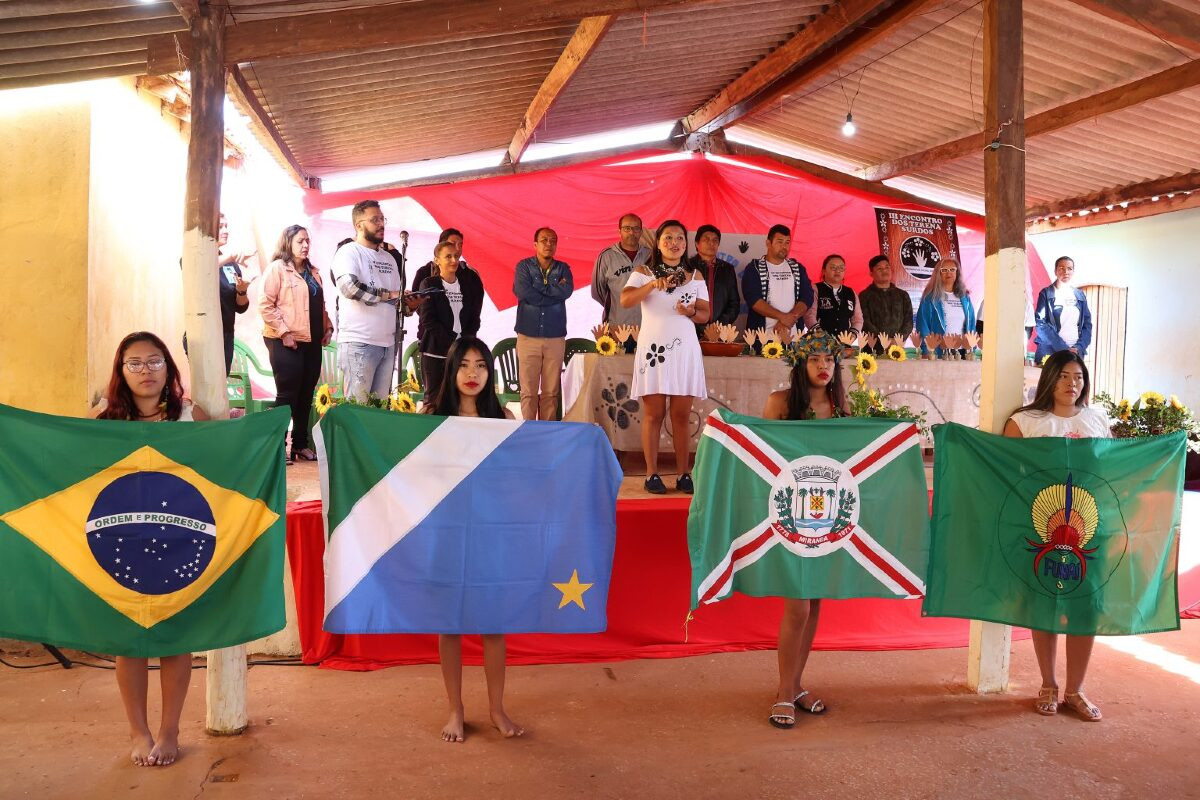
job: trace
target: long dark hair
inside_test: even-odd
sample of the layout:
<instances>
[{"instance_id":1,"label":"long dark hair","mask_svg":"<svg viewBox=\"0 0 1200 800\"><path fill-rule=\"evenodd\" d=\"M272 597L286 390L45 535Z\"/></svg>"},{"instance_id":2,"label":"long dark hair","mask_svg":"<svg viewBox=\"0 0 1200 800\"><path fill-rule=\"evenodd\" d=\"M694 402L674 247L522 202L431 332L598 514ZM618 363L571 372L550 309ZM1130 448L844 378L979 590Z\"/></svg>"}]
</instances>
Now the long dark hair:
<instances>
[{"instance_id":1,"label":"long dark hair","mask_svg":"<svg viewBox=\"0 0 1200 800\"><path fill-rule=\"evenodd\" d=\"M658 244L660 238L665 229L669 227L677 227L683 231L685 242L685 250L679 262L680 266L686 266L688 258L688 249L686 244L687 236L687 229L680 221L672 219L664 222L656 229L655 236L655 241L652 265L656 265L665 263Z\"/></svg>"},{"instance_id":2,"label":"long dark hair","mask_svg":"<svg viewBox=\"0 0 1200 800\"><path fill-rule=\"evenodd\" d=\"M278 260L293 267L298 270L305 269L316 270L310 258L306 259L304 264L295 264L292 249L292 242L301 231L308 231L304 226L293 224L285 228L276 246L272 260ZM310 243L310 254L311 252L311 241Z\"/></svg>"},{"instance_id":3,"label":"long dark hair","mask_svg":"<svg viewBox=\"0 0 1200 800\"><path fill-rule=\"evenodd\" d=\"M791 379L787 397L787 420L805 420L811 418L811 392L807 372L807 357L796 362L791 371ZM826 388L833 411L833 416L840 416L845 413L846 403L846 396L839 359L835 356L832 379Z\"/></svg>"},{"instance_id":4,"label":"long dark hair","mask_svg":"<svg viewBox=\"0 0 1200 800\"><path fill-rule=\"evenodd\" d=\"M1075 404L1079 408L1087 405L1090 392L1090 378L1087 366L1080 355L1068 349L1055 352L1047 357L1041 368L1041 372L1033 400L1020 408L1015 413L1022 411L1036 411L1051 412L1054 407L1054 392L1062 372L1067 364L1076 363L1081 367L1083 378L1083 388Z\"/></svg>"},{"instance_id":5,"label":"long dark hair","mask_svg":"<svg viewBox=\"0 0 1200 800\"><path fill-rule=\"evenodd\" d=\"M183 407L183 388L179 370L165 343L155 334L144 331L127 334L118 345L114 359L111 376L105 396L108 405L96 418L119 420L137 420L138 415L132 392L124 375L124 361L126 352L134 343L147 342L161 351L165 362L166 380L160 402L164 404L165 418L171 421L179 420Z\"/></svg>"},{"instance_id":6,"label":"long dark hair","mask_svg":"<svg viewBox=\"0 0 1200 800\"><path fill-rule=\"evenodd\" d=\"M506 415L496 393L493 355L488 346L480 339L469 335L458 339L452 344L445 360L445 369L442 384L435 398L424 406L423 412L446 416L458 416L460 412L460 396L456 378L460 363L472 349L479 352L486 365L487 374L482 390L476 399L476 409L480 417L504 419Z\"/></svg>"}]
</instances>

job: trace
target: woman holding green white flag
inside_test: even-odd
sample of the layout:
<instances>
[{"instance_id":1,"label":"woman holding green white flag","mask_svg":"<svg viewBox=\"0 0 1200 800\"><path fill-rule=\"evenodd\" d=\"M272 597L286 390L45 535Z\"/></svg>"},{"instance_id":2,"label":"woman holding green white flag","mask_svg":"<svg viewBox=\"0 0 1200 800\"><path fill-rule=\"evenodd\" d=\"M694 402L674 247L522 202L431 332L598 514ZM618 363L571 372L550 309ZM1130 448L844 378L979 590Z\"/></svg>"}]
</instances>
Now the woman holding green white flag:
<instances>
[{"instance_id":1,"label":"woman holding green white flag","mask_svg":"<svg viewBox=\"0 0 1200 800\"><path fill-rule=\"evenodd\" d=\"M1007 422L1003 432L1006 437L1023 438L1049 436L1071 438L1107 438L1111 436L1109 420L1104 412L1087 405L1090 383L1088 371L1081 356L1070 350L1061 350L1050 355L1044 364L1033 401L1017 410ZM1103 718L1100 710L1081 692L1095 636L1068 635L1066 639L1066 684L1062 702L1087 721L1098 721ZM1059 699L1055 670L1058 634L1032 629L1032 638L1042 680L1035 708L1039 714L1050 716L1058 713Z\"/></svg>"},{"instance_id":2,"label":"woman holding green white flag","mask_svg":"<svg viewBox=\"0 0 1200 800\"><path fill-rule=\"evenodd\" d=\"M152 332L135 332L126 336L118 346L107 391L97 418L142 422L185 421L209 419L202 408L185 403L179 371L165 344ZM147 704L149 664L147 658L116 656L116 676L122 700L130 726L131 760L136 766L164 766L172 764L178 756L179 723L191 676L192 658L190 653L160 656L159 662L162 703L161 721L157 737L152 734L148 725Z\"/></svg>"},{"instance_id":3,"label":"woman holding green white flag","mask_svg":"<svg viewBox=\"0 0 1200 800\"><path fill-rule=\"evenodd\" d=\"M774 392L769 396L762 416L767 419L786 420L826 419L847 416L849 412L838 359L842 346L832 335L816 327L793 343L784 354L792 365L789 389ZM812 648L819 620L821 600L784 598L784 612L781 621L778 646L779 683L776 700L772 706L768 721L776 727L786 729L794 727L797 711L822 715L827 709L826 705L803 688L802 675Z\"/></svg>"}]
</instances>

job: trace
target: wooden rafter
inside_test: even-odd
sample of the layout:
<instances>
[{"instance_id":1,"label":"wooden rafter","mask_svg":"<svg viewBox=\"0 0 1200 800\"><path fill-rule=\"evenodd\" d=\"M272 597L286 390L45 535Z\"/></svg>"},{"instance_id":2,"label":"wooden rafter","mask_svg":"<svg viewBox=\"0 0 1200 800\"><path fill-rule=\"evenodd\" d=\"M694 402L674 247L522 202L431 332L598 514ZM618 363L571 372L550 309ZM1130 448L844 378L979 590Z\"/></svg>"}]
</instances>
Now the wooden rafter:
<instances>
[{"instance_id":1,"label":"wooden rafter","mask_svg":"<svg viewBox=\"0 0 1200 800\"><path fill-rule=\"evenodd\" d=\"M517 164L540 125L571 80L596 49L617 18L614 14L589 17L582 20L571 39L546 77L531 102L502 160L502 164Z\"/></svg>"},{"instance_id":2,"label":"wooden rafter","mask_svg":"<svg viewBox=\"0 0 1200 800\"><path fill-rule=\"evenodd\" d=\"M1071 0L1077 5L1131 27L1150 33L1176 45L1200 53L1200 15L1163 0Z\"/></svg>"},{"instance_id":3,"label":"wooden rafter","mask_svg":"<svg viewBox=\"0 0 1200 800\"><path fill-rule=\"evenodd\" d=\"M932 200L914 195L881 183L868 181L840 171L757 147L724 139L718 136L718 140L724 142L713 152L725 152L731 155L754 156L764 157L807 173L819 178L854 190L872 193L902 202L939 210L952 214L963 213L963 209L951 207Z\"/></svg>"},{"instance_id":4,"label":"wooden rafter","mask_svg":"<svg viewBox=\"0 0 1200 800\"><path fill-rule=\"evenodd\" d=\"M1121 187L1107 189L1088 195L1031 206L1026 209L1026 221L1030 222L1057 214L1064 214L1126 202L1181 192L1200 190L1200 170L1190 172Z\"/></svg>"},{"instance_id":5,"label":"wooden rafter","mask_svg":"<svg viewBox=\"0 0 1200 800\"><path fill-rule=\"evenodd\" d=\"M586 17L682 6L699 0L554 0L511 0L502 4L492 0L459 0L455 2L421 3L401 2L360 8L247 21L226 29L225 64L233 64L272 58L303 57L332 52L465 40L478 35L492 35L575 23ZM183 70L180 55L187 52L186 38L168 35L148 39L147 73L158 74Z\"/></svg>"},{"instance_id":6,"label":"wooden rafter","mask_svg":"<svg viewBox=\"0 0 1200 800\"><path fill-rule=\"evenodd\" d=\"M1027 118L1025 122L1026 137L1049 133L1105 114L1112 113L1160 97L1200 85L1200 59L1171 68L1139 80L1074 101ZM901 175L924 171L956 159L981 152L994 136L994 132L981 132L865 169L862 176L868 180L880 181Z\"/></svg>"},{"instance_id":7,"label":"wooden rafter","mask_svg":"<svg viewBox=\"0 0 1200 800\"><path fill-rule=\"evenodd\" d=\"M1026 230L1027 234L1033 234L1098 226L1148 217L1171 212L1196 208L1200 208L1200 191L1193 191L1187 194L1177 194L1173 197L1160 196L1158 201L1152 202L1148 199L1140 201L1130 201L1126 207L1114 204L1112 208L1103 207L1096 213L1066 215L1043 219L1027 224Z\"/></svg>"},{"instance_id":8,"label":"wooden rafter","mask_svg":"<svg viewBox=\"0 0 1200 800\"><path fill-rule=\"evenodd\" d=\"M184 20L190 25L195 21L199 13L199 4L200 0L172 0L172 3Z\"/></svg>"},{"instance_id":9,"label":"wooden rafter","mask_svg":"<svg viewBox=\"0 0 1200 800\"><path fill-rule=\"evenodd\" d=\"M265 136L267 148L275 150L281 159L288 167L287 171L300 186L306 188L319 188L319 179L308 174L301 166L288 145L278 131L271 117L262 106L246 80L241 68L234 66L229 71L227 91L231 99L241 112L250 118Z\"/></svg>"},{"instance_id":10,"label":"wooden rafter","mask_svg":"<svg viewBox=\"0 0 1200 800\"><path fill-rule=\"evenodd\" d=\"M682 134L712 131L726 126L740 118L776 103L804 83L847 62L925 10L938 0L899 0L880 12L885 3L878 0L842 0L827 11L681 121L680 126Z\"/></svg>"}]
</instances>

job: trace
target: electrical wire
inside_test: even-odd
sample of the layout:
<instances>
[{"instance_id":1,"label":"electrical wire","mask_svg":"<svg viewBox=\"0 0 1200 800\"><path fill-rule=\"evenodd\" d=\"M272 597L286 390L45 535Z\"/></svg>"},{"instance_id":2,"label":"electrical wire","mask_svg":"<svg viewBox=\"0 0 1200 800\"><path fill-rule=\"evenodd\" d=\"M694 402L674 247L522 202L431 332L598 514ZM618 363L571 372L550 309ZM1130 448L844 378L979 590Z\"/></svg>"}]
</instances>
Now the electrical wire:
<instances>
[{"instance_id":1,"label":"electrical wire","mask_svg":"<svg viewBox=\"0 0 1200 800\"><path fill-rule=\"evenodd\" d=\"M107 663L102 665L74 659L68 659L69 665L106 670L116 670L114 658L85 651L80 651L90 658ZM312 666L299 659L252 659L247 662L248 667L259 666L292 666L299 667ZM25 670L52 667L64 667L61 663L57 661L33 664L17 664L0 657L0 665L15 669ZM192 664L192 670L200 670L207 669L207 663ZM147 670L160 670L158 665L148 665Z\"/></svg>"}]
</instances>

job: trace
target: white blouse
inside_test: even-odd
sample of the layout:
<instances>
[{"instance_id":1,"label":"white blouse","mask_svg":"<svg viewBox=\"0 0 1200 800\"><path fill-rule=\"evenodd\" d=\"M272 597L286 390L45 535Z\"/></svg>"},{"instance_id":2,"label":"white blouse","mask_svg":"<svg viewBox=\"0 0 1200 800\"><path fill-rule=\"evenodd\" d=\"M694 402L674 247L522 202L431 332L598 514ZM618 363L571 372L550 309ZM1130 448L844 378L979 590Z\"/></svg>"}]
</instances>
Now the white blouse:
<instances>
[{"instance_id":1,"label":"white blouse","mask_svg":"<svg viewBox=\"0 0 1200 800\"><path fill-rule=\"evenodd\" d=\"M1024 438L1047 437L1086 438L1111 438L1110 422L1105 412L1098 408L1084 406L1074 417L1060 417L1048 411L1021 411L1012 415L1012 420L1016 423Z\"/></svg>"}]
</instances>

